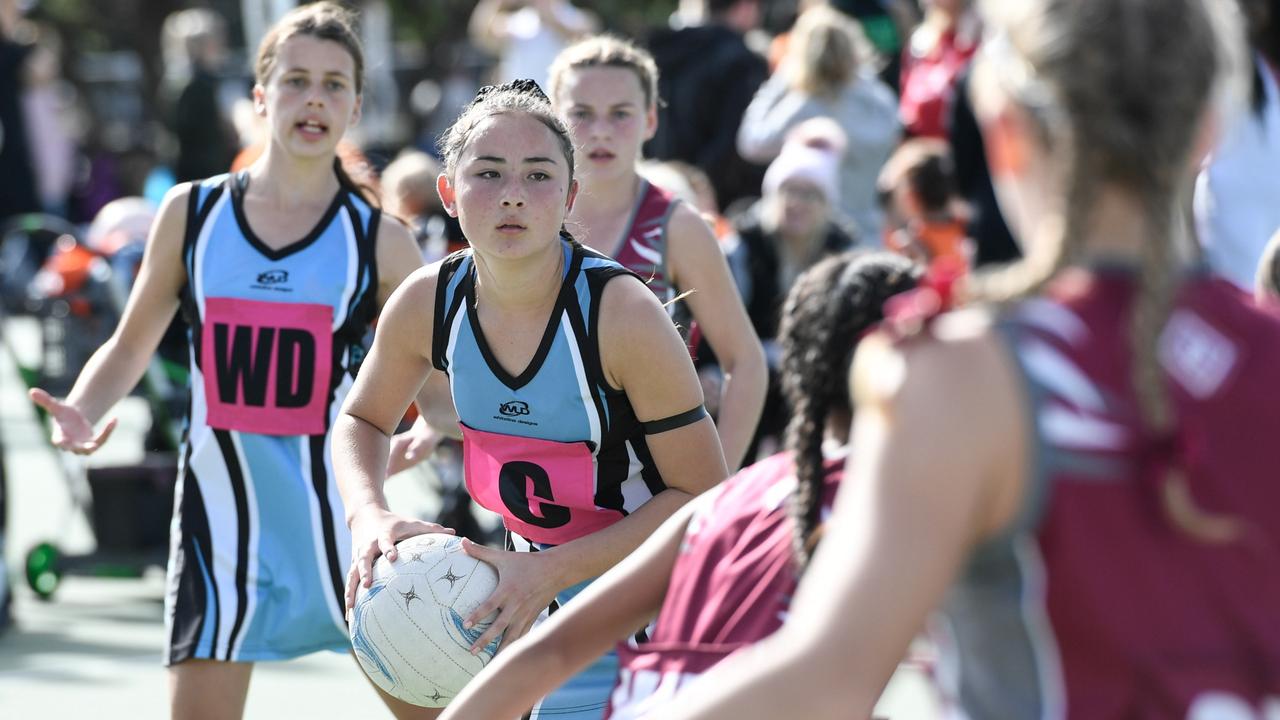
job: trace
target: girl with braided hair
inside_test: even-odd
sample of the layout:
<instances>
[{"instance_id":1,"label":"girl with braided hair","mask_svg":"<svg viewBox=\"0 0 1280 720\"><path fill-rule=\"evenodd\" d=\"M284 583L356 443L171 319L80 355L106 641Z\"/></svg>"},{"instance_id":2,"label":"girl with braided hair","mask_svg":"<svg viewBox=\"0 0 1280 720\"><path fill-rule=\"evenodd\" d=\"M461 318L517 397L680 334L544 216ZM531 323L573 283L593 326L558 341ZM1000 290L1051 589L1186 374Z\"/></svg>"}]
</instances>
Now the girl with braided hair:
<instances>
[{"instance_id":1,"label":"girl with braided hair","mask_svg":"<svg viewBox=\"0 0 1280 720\"><path fill-rule=\"evenodd\" d=\"M662 718L867 718L911 639L938 606L939 683L954 716L972 718L1270 718L1280 702L1280 486L1275 481L1274 445L1280 430L1275 369L1280 361L1280 321L1222 280L1211 278L1183 255L1184 190L1241 88L1244 40L1232 3L1215 0L998 0L985 3L988 37L974 67L973 90L1002 207L1028 252L1024 263L973 280L958 291L990 304L935 317L948 301L946 283L930 278L885 323L899 334L868 337L853 366L856 459L781 631L691 683Z\"/></svg>"},{"instance_id":2,"label":"girl with braided hair","mask_svg":"<svg viewBox=\"0 0 1280 720\"><path fill-rule=\"evenodd\" d=\"M618 644L621 667L610 705L610 718L666 717L663 704L682 684L730 655L774 632L781 624L799 574L819 536L822 514L829 509L843 468L851 418L846 379L856 343L881 317L886 298L914 287L917 270L905 259L891 254L849 252L823 260L800 277L789 295L781 332L783 388L796 412L787 430L787 450L748 467L673 516L654 536L583 595L579 603L562 611L478 675L443 717L454 720L504 717L638 629L657 613L649 640Z\"/></svg>"},{"instance_id":3,"label":"girl with braided hair","mask_svg":"<svg viewBox=\"0 0 1280 720\"><path fill-rule=\"evenodd\" d=\"M436 185L447 213L456 216L471 246L411 275L387 303L370 353L335 426L334 460L356 557L348 576L346 606L352 605L358 583L371 586L371 566L380 554L396 560L396 541L440 528L390 513L383 492L390 436L408 405L437 371L446 377L461 424L466 486L477 503L502 515L507 532L505 551L463 542L464 551L497 568L499 585L465 622L476 653L494 643L506 648L541 618L568 604L595 578L631 552L678 508L728 475L714 425L707 416L693 364L676 329L655 295L630 271L573 240L562 225L577 196L573 143L540 89L531 80L483 89L441 139L445 168ZM531 697L508 717L598 718L604 709L617 661L610 654L543 699Z\"/></svg>"}]
</instances>

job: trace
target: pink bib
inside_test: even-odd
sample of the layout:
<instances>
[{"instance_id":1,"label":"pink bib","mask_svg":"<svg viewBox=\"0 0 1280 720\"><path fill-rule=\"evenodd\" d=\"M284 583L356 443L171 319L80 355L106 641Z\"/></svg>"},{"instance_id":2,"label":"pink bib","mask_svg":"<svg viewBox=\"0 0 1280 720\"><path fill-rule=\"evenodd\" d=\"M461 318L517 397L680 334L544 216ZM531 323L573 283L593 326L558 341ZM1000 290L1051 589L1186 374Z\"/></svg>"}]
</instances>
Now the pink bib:
<instances>
[{"instance_id":1,"label":"pink bib","mask_svg":"<svg viewBox=\"0 0 1280 720\"><path fill-rule=\"evenodd\" d=\"M531 541L556 545L588 535L607 527L623 517L619 511L598 508L594 500L594 458L585 442L559 442L493 433L474 429L463 424L464 450L464 468L467 487L473 499L482 506L503 516L507 529Z\"/></svg>"},{"instance_id":2,"label":"pink bib","mask_svg":"<svg viewBox=\"0 0 1280 720\"><path fill-rule=\"evenodd\" d=\"M205 303L201 353L208 424L213 428L272 435L316 435L325 433L327 398L332 372L332 333L333 309L328 305L266 302L232 298L208 298Z\"/></svg>"}]
</instances>

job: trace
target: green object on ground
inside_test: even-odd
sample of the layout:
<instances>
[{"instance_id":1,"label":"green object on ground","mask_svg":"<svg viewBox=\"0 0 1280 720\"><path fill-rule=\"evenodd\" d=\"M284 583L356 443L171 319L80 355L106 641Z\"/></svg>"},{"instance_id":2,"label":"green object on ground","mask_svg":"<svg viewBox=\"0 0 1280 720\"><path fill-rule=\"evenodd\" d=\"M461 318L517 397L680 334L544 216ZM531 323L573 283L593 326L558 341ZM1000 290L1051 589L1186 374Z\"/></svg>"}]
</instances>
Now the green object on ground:
<instances>
[{"instance_id":1,"label":"green object on ground","mask_svg":"<svg viewBox=\"0 0 1280 720\"><path fill-rule=\"evenodd\" d=\"M59 568L60 552L54 545L48 542L44 542L35 546L28 552L26 560L26 578L29 586L41 600L47 600L51 598L60 580L61 573Z\"/></svg>"}]
</instances>

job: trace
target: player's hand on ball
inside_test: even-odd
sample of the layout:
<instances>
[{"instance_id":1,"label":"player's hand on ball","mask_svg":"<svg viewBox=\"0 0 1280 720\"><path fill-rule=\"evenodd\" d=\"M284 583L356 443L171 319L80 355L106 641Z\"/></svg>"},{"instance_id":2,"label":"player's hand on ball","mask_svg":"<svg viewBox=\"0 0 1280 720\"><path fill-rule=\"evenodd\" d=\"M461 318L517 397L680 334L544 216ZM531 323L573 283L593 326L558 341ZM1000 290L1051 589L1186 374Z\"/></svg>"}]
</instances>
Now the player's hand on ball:
<instances>
[{"instance_id":1,"label":"player's hand on ball","mask_svg":"<svg viewBox=\"0 0 1280 720\"><path fill-rule=\"evenodd\" d=\"M380 555L385 555L390 563L397 560L396 543L408 537L430 533L454 534L454 530L430 522L399 516L385 509L369 505L356 512L350 524L352 540L353 562L347 576L345 602L348 611L353 607L358 587L362 585L367 589L372 584L372 565Z\"/></svg>"},{"instance_id":2,"label":"player's hand on ball","mask_svg":"<svg viewBox=\"0 0 1280 720\"><path fill-rule=\"evenodd\" d=\"M526 633L542 611L548 607L558 591L562 589L556 579L558 574L552 566L555 561L538 553L502 551L476 544L464 538L462 542L464 551L470 556L490 564L498 571L498 585L487 599L465 620L464 627L471 627L496 611L498 615L487 630L472 646L471 653L477 653L498 637L502 637L499 652Z\"/></svg>"}]
</instances>

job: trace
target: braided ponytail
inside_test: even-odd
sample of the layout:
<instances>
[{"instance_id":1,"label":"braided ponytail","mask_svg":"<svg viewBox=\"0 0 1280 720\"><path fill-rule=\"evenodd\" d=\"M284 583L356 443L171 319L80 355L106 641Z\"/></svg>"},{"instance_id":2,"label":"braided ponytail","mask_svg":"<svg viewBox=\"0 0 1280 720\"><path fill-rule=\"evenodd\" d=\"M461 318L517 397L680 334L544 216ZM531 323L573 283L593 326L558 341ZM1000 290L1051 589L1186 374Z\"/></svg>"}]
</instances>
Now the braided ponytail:
<instances>
[{"instance_id":1,"label":"braided ponytail","mask_svg":"<svg viewBox=\"0 0 1280 720\"><path fill-rule=\"evenodd\" d=\"M1241 34L1226 3L1207 0L988 0L987 17L996 33L984 48L984 71L1017 104L1027 110L1037 124L1049 153L1066 169L1061 178L1066 204L1047 245L1033 248L1027 261L1005 270L975 277L969 286L978 299L1007 302L1035 292L1078 255L1101 188L1136 199L1145 220L1146 236L1142 238L1140 287L1131 316L1132 381L1149 446L1174 457L1159 493L1166 517L1187 534L1206 541L1228 540L1238 534L1234 521L1207 515L1194 505L1185 479L1188 460L1159 359L1159 340L1175 298L1180 261L1176 248L1183 225L1179 221L1184 180L1190 171L1190 152L1207 110L1221 112L1238 92Z\"/></svg>"},{"instance_id":2,"label":"braided ponytail","mask_svg":"<svg viewBox=\"0 0 1280 720\"><path fill-rule=\"evenodd\" d=\"M788 503L788 512L793 521L793 553L800 570L807 565L818 535L825 476L822 446L828 419L834 411L850 412L847 375L858 338L883 317L883 302L894 294L914 288L920 270L896 254L849 252L823 260L802 275L787 296L779 336L783 349L781 365L782 390L794 413L785 433L785 446L793 455L797 483Z\"/></svg>"}]
</instances>

